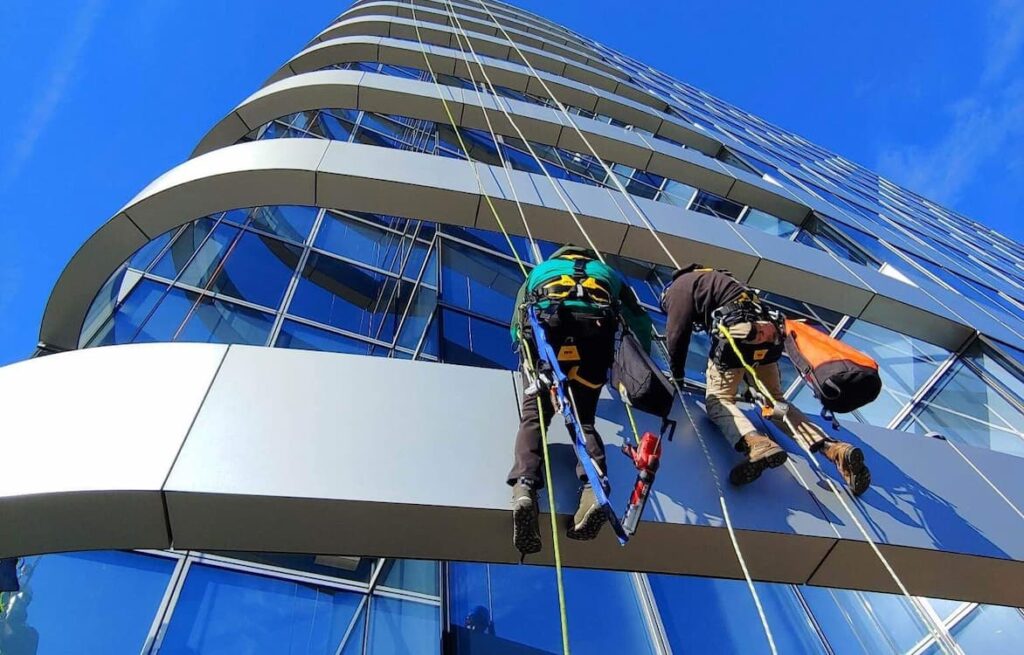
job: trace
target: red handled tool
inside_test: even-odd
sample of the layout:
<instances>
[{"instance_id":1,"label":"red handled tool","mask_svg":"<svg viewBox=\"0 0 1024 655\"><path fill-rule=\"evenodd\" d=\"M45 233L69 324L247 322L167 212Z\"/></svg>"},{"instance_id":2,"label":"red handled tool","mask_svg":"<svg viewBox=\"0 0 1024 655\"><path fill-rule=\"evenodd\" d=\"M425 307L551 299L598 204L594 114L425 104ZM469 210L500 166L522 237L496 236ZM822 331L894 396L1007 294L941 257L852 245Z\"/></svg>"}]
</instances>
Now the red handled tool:
<instances>
[{"instance_id":1,"label":"red handled tool","mask_svg":"<svg viewBox=\"0 0 1024 655\"><path fill-rule=\"evenodd\" d=\"M656 473L659 467L662 450L662 441L661 437L651 432L645 432L637 446L627 444L622 447L623 453L630 457L638 471L636 481L629 502L622 519L622 526L626 533L631 536L635 533L655 479Z\"/></svg>"}]
</instances>

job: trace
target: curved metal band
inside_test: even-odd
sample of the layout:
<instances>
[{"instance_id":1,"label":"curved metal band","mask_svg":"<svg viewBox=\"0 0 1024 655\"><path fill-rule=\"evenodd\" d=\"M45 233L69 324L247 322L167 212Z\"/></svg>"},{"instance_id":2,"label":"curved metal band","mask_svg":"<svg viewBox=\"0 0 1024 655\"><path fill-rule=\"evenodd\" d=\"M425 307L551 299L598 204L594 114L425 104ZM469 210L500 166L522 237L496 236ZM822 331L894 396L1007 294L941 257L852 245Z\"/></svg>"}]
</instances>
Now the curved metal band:
<instances>
[{"instance_id":1,"label":"curved metal band","mask_svg":"<svg viewBox=\"0 0 1024 655\"><path fill-rule=\"evenodd\" d=\"M41 329L41 340L55 349L75 349L88 305L107 278L140 246L168 230L217 211L260 205L297 204L382 213L496 230L467 162L361 144L295 139L282 139L228 146L184 163L155 180L87 241L64 270L48 302ZM715 218L657 202L636 199L677 259L714 261L753 286L817 304L951 348L960 347L973 333L979 317L966 309L967 302L949 291L906 285L867 267L844 263L823 252ZM630 222L628 211L609 190L562 180L561 186L601 251L668 265L647 228ZM512 172L517 192L535 237L557 242L578 242L580 233L553 191L529 173ZM503 172L491 166L476 164L488 193L503 216L518 215ZM978 327L982 332L1020 348L1022 339L993 320ZM506 222L511 233L524 234L523 226L514 220Z\"/></svg>"}]
</instances>

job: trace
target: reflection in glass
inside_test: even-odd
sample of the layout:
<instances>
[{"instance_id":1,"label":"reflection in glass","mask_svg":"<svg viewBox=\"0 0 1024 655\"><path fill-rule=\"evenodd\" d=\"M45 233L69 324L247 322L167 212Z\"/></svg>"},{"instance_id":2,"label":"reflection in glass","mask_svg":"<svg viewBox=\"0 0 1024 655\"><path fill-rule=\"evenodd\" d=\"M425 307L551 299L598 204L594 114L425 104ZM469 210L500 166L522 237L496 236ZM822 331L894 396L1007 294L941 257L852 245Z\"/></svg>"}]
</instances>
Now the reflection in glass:
<instances>
[{"instance_id":1,"label":"reflection in glass","mask_svg":"<svg viewBox=\"0 0 1024 655\"><path fill-rule=\"evenodd\" d=\"M367 655L431 655L440 653L440 611L437 605L376 595L371 600L371 609Z\"/></svg>"},{"instance_id":2,"label":"reflection in glass","mask_svg":"<svg viewBox=\"0 0 1024 655\"><path fill-rule=\"evenodd\" d=\"M355 614L361 599L357 593L197 564L190 567L159 652L169 654L202 653L206 655L226 655L268 653L290 653L308 655L333 655Z\"/></svg>"},{"instance_id":3,"label":"reflection in glass","mask_svg":"<svg viewBox=\"0 0 1024 655\"><path fill-rule=\"evenodd\" d=\"M399 320L408 303L411 285L407 282L314 252L309 257L289 308L290 313L328 325L387 342L392 340Z\"/></svg>"},{"instance_id":4,"label":"reflection in glass","mask_svg":"<svg viewBox=\"0 0 1024 655\"><path fill-rule=\"evenodd\" d=\"M26 558L22 562L21 593L5 594L0 621L0 653L14 655L63 655L67 653L137 653L141 652L176 563L173 559L127 552L100 551L96 552L57 554Z\"/></svg>"},{"instance_id":5,"label":"reflection in glass","mask_svg":"<svg viewBox=\"0 0 1024 655\"><path fill-rule=\"evenodd\" d=\"M371 353L372 344L350 337L314 327L291 320L284 320L274 346L287 348L367 355Z\"/></svg>"},{"instance_id":6,"label":"reflection in glass","mask_svg":"<svg viewBox=\"0 0 1024 655\"><path fill-rule=\"evenodd\" d=\"M546 567L452 563L449 567L449 616L456 644L455 653L500 652L519 653L561 652L561 636L557 596L554 586L554 570ZM654 653L641 606L630 573L576 569L566 569L564 573L566 601L569 612L570 642L575 653Z\"/></svg>"},{"instance_id":7,"label":"reflection in glass","mask_svg":"<svg viewBox=\"0 0 1024 655\"><path fill-rule=\"evenodd\" d=\"M744 581L662 575L648 575L650 582L673 653L696 653L729 652L754 654L771 652L748 587ZM811 621L799 604L792 587L785 585L758 583L757 588L779 653L822 652L822 646Z\"/></svg>"},{"instance_id":8,"label":"reflection in glass","mask_svg":"<svg viewBox=\"0 0 1024 655\"><path fill-rule=\"evenodd\" d=\"M965 619L956 625L952 632L955 639L966 655L987 655L997 653L1019 652L1024 642L1024 617L1019 609L999 606L979 606Z\"/></svg>"},{"instance_id":9,"label":"reflection in glass","mask_svg":"<svg viewBox=\"0 0 1024 655\"><path fill-rule=\"evenodd\" d=\"M797 229L796 225L778 218L760 210L750 207L744 216L740 223L774 236L785 238L789 238Z\"/></svg>"},{"instance_id":10,"label":"reflection in glass","mask_svg":"<svg viewBox=\"0 0 1024 655\"><path fill-rule=\"evenodd\" d=\"M918 432L936 431L952 441L1024 457L1024 410L1019 399L1024 398L1024 385L1019 374L1004 365L991 349L980 341L976 341L953 367L945 373L925 399L915 407L901 427Z\"/></svg>"},{"instance_id":11,"label":"reflection in glass","mask_svg":"<svg viewBox=\"0 0 1024 655\"><path fill-rule=\"evenodd\" d=\"M300 258L301 248L270 237L246 231L236 239L224 261L220 262L214 278L206 285L208 290L273 309L278 308Z\"/></svg>"},{"instance_id":12,"label":"reflection in glass","mask_svg":"<svg viewBox=\"0 0 1024 655\"><path fill-rule=\"evenodd\" d=\"M897 595L801 586L799 592L806 602L836 655L874 655L880 653L889 653L897 655L907 652L927 634L927 629L921 622L915 610L904 597Z\"/></svg>"},{"instance_id":13,"label":"reflection in glass","mask_svg":"<svg viewBox=\"0 0 1024 655\"><path fill-rule=\"evenodd\" d=\"M500 325L452 310L445 309L440 314L441 351L440 356L443 361L456 364L513 370L518 367L517 357L513 351L510 334L507 325Z\"/></svg>"},{"instance_id":14,"label":"reflection in glass","mask_svg":"<svg viewBox=\"0 0 1024 655\"><path fill-rule=\"evenodd\" d=\"M441 290L444 303L507 323L511 318L516 295L523 282L523 275L516 263L454 242L449 241L444 244L441 253Z\"/></svg>"},{"instance_id":15,"label":"reflection in glass","mask_svg":"<svg viewBox=\"0 0 1024 655\"><path fill-rule=\"evenodd\" d=\"M125 300L88 342L89 346L111 345L139 340L144 341L153 339L137 339L139 329L168 289L167 285L148 280L142 280L131 291Z\"/></svg>"},{"instance_id":16,"label":"reflection in glass","mask_svg":"<svg viewBox=\"0 0 1024 655\"><path fill-rule=\"evenodd\" d=\"M388 559L384 562L378 585L435 596L439 595L439 574L437 562L428 560L414 560Z\"/></svg>"}]
</instances>

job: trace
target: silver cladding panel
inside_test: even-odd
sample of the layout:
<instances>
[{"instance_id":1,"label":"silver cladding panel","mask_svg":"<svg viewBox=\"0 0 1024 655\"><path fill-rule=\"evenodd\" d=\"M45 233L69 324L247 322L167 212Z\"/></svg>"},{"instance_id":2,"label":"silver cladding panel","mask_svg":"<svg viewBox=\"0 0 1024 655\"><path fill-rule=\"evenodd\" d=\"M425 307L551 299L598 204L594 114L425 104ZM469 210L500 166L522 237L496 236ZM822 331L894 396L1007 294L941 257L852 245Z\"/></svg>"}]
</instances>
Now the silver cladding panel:
<instances>
[{"instance_id":1,"label":"silver cladding panel","mask_svg":"<svg viewBox=\"0 0 1024 655\"><path fill-rule=\"evenodd\" d=\"M507 474L518 417L517 375L504 371L336 354L236 346L153 344L108 347L46 357L0 369L0 389L6 401L2 447L14 465L0 482L0 508L6 529L0 535L0 556L95 548L166 547L323 553L506 562L518 558L509 543ZM639 533L626 549L618 546L607 529L595 543L565 543L567 565L741 578L724 521L723 496L754 579L892 591L892 586L853 524L793 443L779 437L793 455L793 463L742 489L724 481L737 456L711 426L698 399L689 398L675 410L680 430L667 447L655 491ZM845 436L865 448L877 485L856 504L857 517L873 532L915 594L1018 605L1024 603L1024 530L1012 507L946 443L864 426L854 426ZM635 476L629 460L615 452L631 434L621 403L605 390L596 425L607 441L615 507L621 509ZM575 508L577 483L567 432L557 419L550 432L557 513L562 524ZM1002 481L1020 461L1010 456L973 451L980 468ZM640 430L655 430L655 420L639 414ZM534 561L550 563L550 547Z\"/></svg>"},{"instance_id":2,"label":"silver cladding panel","mask_svg":"<svg viewBox=\"0 0 1024 655\"><path fill-rule=\"evenodd\" d=\"M169 545L160 491L225 352L227 346L189 344L98 348L39 358L0 368L0 396L3 400L0 452L4 452L5 470L0 479L0 514L3 527L0 555L104 547L165 547Z\"/></svg>"}]
</instances>

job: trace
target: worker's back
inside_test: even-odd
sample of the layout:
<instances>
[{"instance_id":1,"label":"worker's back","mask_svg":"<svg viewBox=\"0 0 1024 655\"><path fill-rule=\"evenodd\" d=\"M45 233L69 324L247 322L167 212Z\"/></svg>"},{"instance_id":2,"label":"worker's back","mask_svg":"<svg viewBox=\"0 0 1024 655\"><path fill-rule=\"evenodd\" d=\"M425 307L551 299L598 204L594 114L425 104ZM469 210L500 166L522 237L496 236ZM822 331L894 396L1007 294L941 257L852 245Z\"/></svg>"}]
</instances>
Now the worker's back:
<instances>
[{"instance_id":1,"label":"worker's back","mask_svg":"<svg viewBox=\"0 0 1024 655\"><path fill-rule=\"evenodd\" d=\"M712 312L745 292L747 288L726 272L708 268L693 268L677 274L665 292L663 299L663 308L671 314L671 308L678 303L688 304L693 307L693 319L705 328L712 323Z\"/></svg>"}]
</instances>

